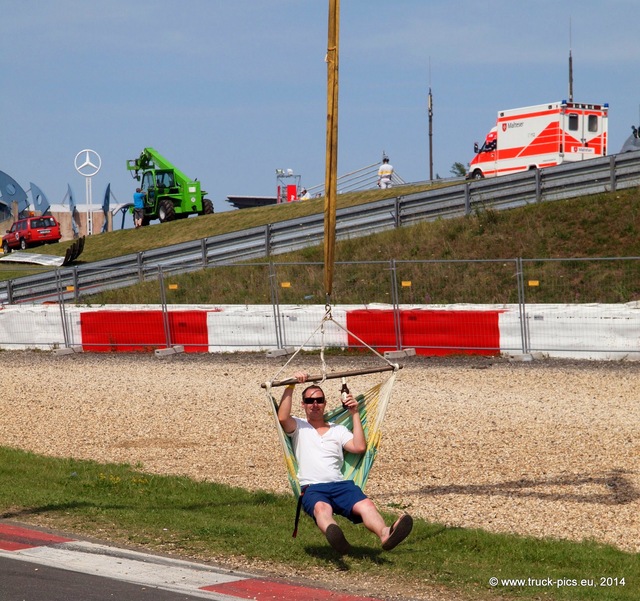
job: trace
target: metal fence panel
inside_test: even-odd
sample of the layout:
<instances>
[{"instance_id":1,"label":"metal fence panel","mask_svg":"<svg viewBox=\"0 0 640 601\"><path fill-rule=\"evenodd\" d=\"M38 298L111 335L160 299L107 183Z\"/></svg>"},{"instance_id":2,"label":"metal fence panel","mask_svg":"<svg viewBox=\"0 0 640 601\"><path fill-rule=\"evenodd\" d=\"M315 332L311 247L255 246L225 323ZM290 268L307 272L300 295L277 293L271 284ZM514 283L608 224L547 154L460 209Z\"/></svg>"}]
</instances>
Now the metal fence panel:
<instances>
[{"instance_id":1,"label":"metal fence panel","mask_svg":"<svg viewBox=\"0 0 640 601\"><path fill-rule=\"evenodd\" d=\"M529 340L528 345L531 352L551 353L555 356L574 356L578 350L591 355L606 348L608 353L624 353L635 354L640 352L640 311L637 307L637 302L640 298L640 258L569 259L554 259L522 260L525 297L524 302ZM590 332L589 340L585 341L584 332Z\"/></svg>"},{"instance_id":2,"label":"metal fence panel","mask_svg":"<svg viewBox=\"0 0 640 601\"><path fill-rule=\"evenodd\" d=\"M340 262L335 265L331 312L350 332L329 325L325 331L316 331L327 308L323 301L323 265L319 263L261 263L250 265L220 264L205 271L207 278L149 266L126 305L119 303L120 290L109 291L105 303L87 305L73 304L75 294L87 292L81 277L72 271L57 274L55 303L6 304L0 314L0 347L10 349L38 348L47 350L82 344L87 351L149 351L181 345L186 352L212 352L283 348L305 344L306 348L362 348L363 343L382 350L413 348L426 354L464 353L539 352L555 356L576 356L612 358L629 357L640 358L640 257L625 258L515 259L485 261L440 260ZM91 271L105 282L119 277L120 268L96 270Z\"/></svg>"}]
</instances>

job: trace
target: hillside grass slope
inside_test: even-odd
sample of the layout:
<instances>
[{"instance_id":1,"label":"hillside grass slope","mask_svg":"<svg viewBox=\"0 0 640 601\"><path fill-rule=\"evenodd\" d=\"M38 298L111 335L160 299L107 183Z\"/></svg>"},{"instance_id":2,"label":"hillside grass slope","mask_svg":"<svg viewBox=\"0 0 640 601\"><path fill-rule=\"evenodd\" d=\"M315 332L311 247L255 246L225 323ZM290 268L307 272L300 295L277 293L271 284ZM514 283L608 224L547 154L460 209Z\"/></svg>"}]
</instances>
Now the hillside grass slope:
<instances>
[{"instance_id":1,"label":"hillside grass slope","mask_svg":"<svg viewBox=\"0 0 640 601\"><path fill-rule=\"evenodd\" d=\"M640 299L640 234L640 190L629 190L561 201L545 202L508 210L483 210L463 217L426 222L369 236L343 240L337 243L333 301L340 303L390 302L389 261L397 260L397 280L412 281L411 298L406 291L401 301L447 303L517 303L517 290L514 282L515 258L526 259L531 278L551 284L530 291L535 302L627 302ZM152 239L157 245L160 231L163 240L194 239L238 229L300 215L304 211L323 211L320 201L246 210L109 234L89 240L89 257L112 256L116 249L142 250ZM260 304L272 302L265 259L253 262L254 266L220 266L170 278L175 285L170 301L178 303ZM281 291L281 303L323 302L323 246L318 245L271 258L278 266L278 280L294 283ZM88 302L109 303L158 302L158 283L151 281L139 285L85 298ZM626 261L583 261L591 258L626 257ZM114 245L114 240L122 240L120 246ZM356 266L345 262L362 262Z\"/></svg>"}]
</instances>

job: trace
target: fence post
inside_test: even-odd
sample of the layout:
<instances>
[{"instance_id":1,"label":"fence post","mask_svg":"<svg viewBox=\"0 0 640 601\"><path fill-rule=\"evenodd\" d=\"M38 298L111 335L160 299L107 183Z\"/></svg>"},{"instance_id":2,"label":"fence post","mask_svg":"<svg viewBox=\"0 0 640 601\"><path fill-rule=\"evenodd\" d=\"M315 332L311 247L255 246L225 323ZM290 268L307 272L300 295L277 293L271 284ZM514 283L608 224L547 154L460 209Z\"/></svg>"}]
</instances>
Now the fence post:
<instances>
[{"instance_id":1,"label":"fence post","mask_svg":"<svg viewBox=\"0 0 640 601\"><path fill-rule=\"evenodd\" d=\"M61 322L63 332L64 348L70 348L67 318L65 308L64 294L62 288L61 278L60 271L57 267L55 270L56 285L58 297L58 303L60 312Z\"/></svg>"},{"instance_id":2,"label":"fence post","mask_svg":"<svg viewBox=\"0 0 640 601\"><path fill-rule=\"evenodd\" d=\"M529 332L526 311L526 309L523 263L521 258L516 258L516 276L518 296L518 302L522 350L523 354L529 354Z\"/></svg>"},{"instance_id":3,"label":"fence post","mask_svg":"<svg viewBox=\"0 0 640 601\"><path fill-rule=\"evenodd\" d=\"M282 325L280 312L277 285L277 276L273 262L269 262L269 275L270 291L273 310L275 334L276 338L276 345L278 349L284 348L284 343L282 333Z\"/></svg>"},{"instance_id":4,"label":"fence post","mask_svg":"<svg viewBox=\"0 0 640 601\"><path fill-rule=\"evenodd\" d=\"M403 197L395 197L394 209L395 207L394 224L396 229L401 227L402 224L401 219L401 202Z\"/></svg>"},{"instance_id":5,"label":"fence post","mask_svg":"<svg viewBox=\"0 0 640 601\"><path fill-rule=\"evenodd\" d=\"M270 256L271 238L272 232L272 228L271 224L266 224L265 227L265 255L267 258Z\"/></svg>"},{"instance_id":6,"label":"fence post","mask_svg":"<svg viewBox=\"0 0 640 601\"><path fill-rule=\"evenodd\" d=\"M166 292L164 282L164 278L162 266L158 264L158 279L160 287L161 309L162 313L166 344L166 348L171 348L172 346L171 336L166 297Z\"/></svg>"},{"instance_id":7,"label":"fence post","mask_svg":"<svg viewBox=\"0 0 640 601\"><path fill-rule=\"evenodd\" d=\"M9 280L8 279L6 288L7 292L7 302L8 304L12 304L14 303L13 294L13 280Z\"/></svg>"},{"instance_id":8,"label":"fence post","mask_svg":"<svg viewBox=\"0 0 640 601\"><path fill-rule=\"evenodd\" d=\"M616 177L616 168L615 161L616 155L611 155L609 160L610 166L610 191L615 193L617 184Z\"/></svg>"},{"instance_id":9,"label":"fence post","mask_svg":"<svg viewBox=\"0 0 640 601\"><path fill-rule=\"evenodd\" d=\"M73 268L73 276L74 298L75 303L79 303L80 296L79 295L79 286L78 269L75 265Z\"/></svg>"},{"instance_id":10,"label":"fence post","mask_svg":"<svg viewBox=\"0 0 640 601\"><path fill-rule=\"evenodd\" d=\"M202 263L203 267L207 268L208 264L207 241L207 238L202 238L201 241Z\"/></svg>"},{"instance_id":11,"label":"fence post","mask_svg":"<svg viewBox=\"0 0 640 601\"><path fill-rule=\"evenodd\" d=\"M140 283L144 282L143 260L143 252L138 252L136 257L139 282Z\"/></svg>"},{"instance_id":12,"label":"fence post","mask_svg":"<svg viewBox=\"0 0 640 601\"><path fill-rule=\"evenodd\" d=\"M471 204L470 183L468 182L466 183L465 184L465 215L469 215L471 211Z\"/></svg>"},{"instance_id":13,"label":"fence post","mask_svg":"<svg viewBox=\"0 0 640 601\"><path fill-rule=\"evenodd\" d=\"M402 350L403 346L402 339L401 320L399 302L399 297L397 283L397 277L396 260L392 259L390 262L391 284L391 294L394 318L394 326L396 342L396 350Z\"/></svg>"},{"instance_id":14,"label":"fence post","mask_svg":"<svg viewBox=\"0 0 640 601\"><path fill-rule=\"evenodd\" d=\"M535 171L535 191L536 203L541 202L542 196L542 172L538 167Z\"/></svg>"}]
</instances>

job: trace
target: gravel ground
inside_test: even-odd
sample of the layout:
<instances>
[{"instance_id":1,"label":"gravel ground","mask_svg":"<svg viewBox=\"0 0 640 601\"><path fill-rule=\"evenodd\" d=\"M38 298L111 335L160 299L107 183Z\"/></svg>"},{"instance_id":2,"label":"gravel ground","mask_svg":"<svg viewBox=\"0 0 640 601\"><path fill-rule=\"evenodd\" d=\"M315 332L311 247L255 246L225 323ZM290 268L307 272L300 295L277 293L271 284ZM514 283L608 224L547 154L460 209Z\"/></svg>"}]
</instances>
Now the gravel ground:
<instances>
[{"instance_id":1,"label":"gravel ground","mask_svg":"<svg viewBox=\"0 0 640 601\"><path fill-rule=\"evenodd\" d=\"M632 363L606 363L547 360L524 363L492 358L408 358L394 388L377 461L366 491L383 508L403 507L415 516L453 526L484 528L491 531L576 540L593 539L632 552L640 552L640 365ZM59 355L35 352L5 353L0 380L3 393L0 403L0 444L53 456L141 464L146 472L177 474L249 488L283 493L290 491L272 419L260 383L275 377L283 362L260 355L177 355L161 358L151 355L91 354ZM328 358L332 371L372 365L370 358ZM354 377L350 382L352 392L364 391L381 376ZM300 366L311 373L319 371L319 359L306 357L306 364L291 365L281 377L286 377ZM324 385L329 397L339 390L336 379Z\"/></svg>"}]
</instances>

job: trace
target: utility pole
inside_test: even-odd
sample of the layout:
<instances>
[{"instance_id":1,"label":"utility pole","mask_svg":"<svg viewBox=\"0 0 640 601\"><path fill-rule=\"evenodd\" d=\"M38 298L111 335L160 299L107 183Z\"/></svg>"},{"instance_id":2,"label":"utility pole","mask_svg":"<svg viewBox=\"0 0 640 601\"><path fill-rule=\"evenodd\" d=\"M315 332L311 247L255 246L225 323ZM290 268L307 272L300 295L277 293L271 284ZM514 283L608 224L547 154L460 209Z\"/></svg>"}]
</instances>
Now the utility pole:
<instances>
[{"instance_id":1,"label":"utility pole","mask_svg":"<svg viewBox=\"0 0 640 601\"><path fill-rule=\"evenodd\" d=\"M433 144L432 140L433 136L433 100L431 88L431 62L429 58L429 82L428 105L429 133L429 177L430 181L433 181Z\"/></svg>"},{"instance_id":2,"label":"utility pole","mask_svg":"<svg viewBox=\"0 0 640 601\"><path fill-rule=\"evenodd\" d=\"M339 62L339 32L340 0L329 0L328 41L326 60L327 64L327 116L326 139L325 192L324 238L324 281L326 301L329 306L332 289L335 248L335 240L337 192L338 115L338 84Z\"/></svg>"}]
</instances>

